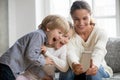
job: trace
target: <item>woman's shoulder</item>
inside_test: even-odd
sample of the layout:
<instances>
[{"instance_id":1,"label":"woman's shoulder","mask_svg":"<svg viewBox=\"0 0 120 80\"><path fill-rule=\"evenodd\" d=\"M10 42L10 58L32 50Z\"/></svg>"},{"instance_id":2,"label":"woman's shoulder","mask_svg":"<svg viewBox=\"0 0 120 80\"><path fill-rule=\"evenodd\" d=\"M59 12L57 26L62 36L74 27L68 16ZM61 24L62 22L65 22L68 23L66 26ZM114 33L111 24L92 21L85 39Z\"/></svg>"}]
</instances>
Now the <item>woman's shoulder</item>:
<instances>
[{"instance_id":1,"label":"woman's shoulder","mask_svg":"<svg viewBox=\"0 0 120 80\"><path fill-rule=\"evenodd\" d=\"M106 35L107 34L105 30L104 29L97 26L95 26L93 32L97 34L98 35Z\"/></svg>"},{"instance_id":2,"label":"woman's shoulder","mask_svg":"<svg viewBox=\"0 0 120 80\"><path fill-rule=\"evenodd\" d=\"M82 40L82 39L76 32L72 38L71 38L69 42L81 42Z\"/></svg>"},{"instance_id":3,"label":"woman's shoulder","mask_svg":"<svg viewBox=\"0 0 120 80\"><path fill-rule=\"evenodd\" d=\"M76 47L80 46L80 43L81 45L83 41L82 40L80 36L76 33L70 40L67 45L69 47Z\"/></svg>"},{"instance_id":4,"label":"woman's shoulder","mask_svg":"<svg viewBox=\"0 0 120 80\"><path fill-rule=\"evenodd\" d=\"M94 29L94 31L99 32L106 32L104 28L102 28L99 26L95 26Z\"/></svg>"},{"instance_id":5,"label":"woman's shoulder","mask_svg":"<svg viewBox=\"0 0 120 80\"><path fill-rule=\"evenodd\" d=\"M106 38L107 40L108 36L106 32L103 28L97 27L95 27L94 32L94 36L96 36L96 38Z\"/></svg>"}]
</instances>

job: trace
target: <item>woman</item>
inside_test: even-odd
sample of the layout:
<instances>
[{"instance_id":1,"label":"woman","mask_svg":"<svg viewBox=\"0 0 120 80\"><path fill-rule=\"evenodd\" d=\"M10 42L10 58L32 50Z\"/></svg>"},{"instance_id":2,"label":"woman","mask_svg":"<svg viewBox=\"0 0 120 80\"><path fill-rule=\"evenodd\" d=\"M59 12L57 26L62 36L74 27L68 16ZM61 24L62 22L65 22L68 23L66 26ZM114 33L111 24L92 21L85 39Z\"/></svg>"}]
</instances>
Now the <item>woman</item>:
<instances>
[{"instance_id":1,"label":"woman","mask_svg":"<svg viewBox=\"0 0 120 80\"><path fill-rule=\"evenodd\" d=\"M104 59L104 58L106 54L106 47L107 39L108 39L106 35L105 34L104 30L101 29L95 26L95 23L92 21L91 16L91 11L90 7L88 3L84 1L76 1L72 4L70 13L74 23L75 32L76 32L75 36L71 39L68 45L68 61L72 70L73 71L75 75L73 76L73 74L71 71L71 76L70 76L70 71L68 71L69 73L63 74L68 78L65 80L72 80L72 79L74 76L74 80L87 80L85 79L92 80L101 80L103 78L107 78L111 76L112 76L113 73L111 68L108 66L107 65ZM91 51L92 57L90 68L86 71L84 72L81 64L80 63L81 56L84 51ZM60 78L61 76L62 74L60 74ZM64 80L64 79L65 78L61 79Z\"/></svg>"}]
</instances>

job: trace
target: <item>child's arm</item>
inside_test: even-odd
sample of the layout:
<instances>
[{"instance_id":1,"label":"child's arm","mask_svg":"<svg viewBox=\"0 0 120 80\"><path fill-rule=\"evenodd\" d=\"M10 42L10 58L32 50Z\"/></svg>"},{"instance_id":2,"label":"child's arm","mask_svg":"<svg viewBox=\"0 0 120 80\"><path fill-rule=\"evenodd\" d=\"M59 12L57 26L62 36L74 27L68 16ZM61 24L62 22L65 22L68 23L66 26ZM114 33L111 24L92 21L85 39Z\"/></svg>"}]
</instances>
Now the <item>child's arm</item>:
<instances>
[{"instance_id":1,"label":"child's arm","mask_svg":"<svg viewBox=\"0 0 120 80\"><path fill-rule=\"evenodd\" d=\"M67 52L66 45L62 47L58 50L60 51L56 51L60 53L53 53L51 54L51 53L49 51L45 51L47 52L43 55L47 56L52 59L57 69L58 68L60 71L65 72L69 69L67 68L69 68L66 57ZM60 55L58 57L53 55L52 54L58 54Z\"/></svg>"},{"instance_id":2,"label":"child's arm","mask_svg":"<svg viewBox=\"0 0 120 80\"><path fill-rule=\"evenodd\" d=\"M27 40L25 40L29 42L25 45L27 45L25 48L25 53L24 51L25 54L24 55L25 59L29 60L30 63L28 64L34 64L40 66L44 66L46 64L46 60L44 56L41 54L41 51L40 47L42 46L45 41L45 37L46 36L42 35L43 34L39 32L36 32L32 33L26 36Z\"/></svg>"}]
</instances>

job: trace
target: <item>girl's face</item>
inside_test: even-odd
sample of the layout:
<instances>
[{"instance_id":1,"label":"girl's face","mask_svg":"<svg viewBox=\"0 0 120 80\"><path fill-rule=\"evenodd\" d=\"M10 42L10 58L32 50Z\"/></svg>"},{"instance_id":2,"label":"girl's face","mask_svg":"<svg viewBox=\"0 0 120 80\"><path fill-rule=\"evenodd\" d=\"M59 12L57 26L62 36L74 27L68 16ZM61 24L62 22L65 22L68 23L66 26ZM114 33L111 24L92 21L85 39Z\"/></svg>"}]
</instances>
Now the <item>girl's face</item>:
<instances>
[{"instance_id":1,"label":"girl's face","mask_svg":"<svg viewBox=\"0 0 120 80\"><path fill-rule=\"evenodd\" d=\"M85 9L78 9L74 11L72 15L71 14L74 24L75 30L78 34L82 32L85 32L88 28L89 30L90 25L89 27L90 23L90 18L91 16L89 12Z\"/></svg>"},{"instance_id":2,"label":"girl's face","mask_svg":"<svg viewBox=\"0 0 120 80\"><path fill-rule=\"evenodd\" d=\"M55 42L61 39L63 35L63 33L61 29L57 29L51 30L47 29L47 32L46 32L48 40L48 44L50 47L54 47L55 46Z\"/></svg>"},{"instance_id":3,"label":"girl's face","mask_svg":"<svg viewBox=\"0 0 120 80\"><path fill-rule=\"evenodd\" d=\"M55 46L55 49L59 49L60 48L64 45L67 44L73 34L73 30L71 28L68 33L64 35L63 36L60 40L56 41L54 48Z\"/></svg>"}]
</instances>

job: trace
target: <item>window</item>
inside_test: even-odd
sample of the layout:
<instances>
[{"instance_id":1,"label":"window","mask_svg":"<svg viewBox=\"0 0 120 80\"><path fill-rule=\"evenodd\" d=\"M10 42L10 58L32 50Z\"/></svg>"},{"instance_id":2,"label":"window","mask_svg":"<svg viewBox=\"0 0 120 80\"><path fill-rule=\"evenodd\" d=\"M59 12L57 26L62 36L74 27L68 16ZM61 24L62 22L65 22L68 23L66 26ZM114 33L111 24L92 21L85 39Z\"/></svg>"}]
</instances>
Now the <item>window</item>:
<instances>
[{"instance_id":1,"label":"window","mask_svg":"<svg viewBox=\"0 0 120 80\"><path fill-rule=\"evenodd\" d=\"M61 15L67 18L71 17L70 16L69 14L70 8L70 1L68 0L51 0L51 7L50 12L52 13Z\"/></svg>"},{"instance_id":2,"label":"window","mask_svg":"<svg viewBox=\"0 0 120 80\"><path fill-rule=\"evenodd\" d=\"M96 22L98 25L100 27L104 29L105 29L109 36L114 37L117 35L116 32L116 1L114 0L103 0L105 1L99 0L93 0L93 15L96 20Z\"/></svg>"},{"instance_id":3,"label":"window","mask_svg":"<svg viewBox=\"0 0 120 80\"><path fill-rule=\"evenodd\" d=\"M120 31L117 31L117 18L116 5L116 1L118 0L84 0L87 1L89 3L92 9L93 13L93 15L92 15L95 19L97 25L102 28L107 32L109 37L115 37L117 36L117 32L120 32ZM51 6L50 13L60 14L61 15L67 18L68 19L70 19L70 15L69 13L71 4L74 3L72 2L76 0L51 0L51 4L50 2ZM117 10L119 10L118 8Z\"/></svg>"}]
</instances>

